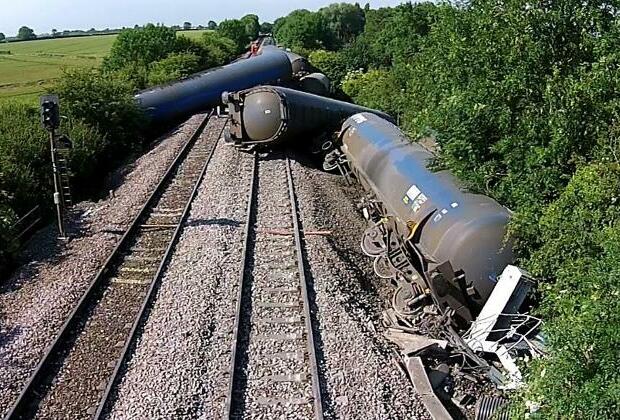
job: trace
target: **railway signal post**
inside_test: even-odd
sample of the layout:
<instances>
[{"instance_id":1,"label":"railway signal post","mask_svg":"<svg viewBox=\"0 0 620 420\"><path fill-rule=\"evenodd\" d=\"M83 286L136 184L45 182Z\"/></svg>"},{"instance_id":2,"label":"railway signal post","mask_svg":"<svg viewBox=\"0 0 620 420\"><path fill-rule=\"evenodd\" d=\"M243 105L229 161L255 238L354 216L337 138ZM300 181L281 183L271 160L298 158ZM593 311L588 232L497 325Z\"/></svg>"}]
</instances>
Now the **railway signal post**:
<instances>
[{"instance_id":1,"label":"railway signal post","mask_svg":"<svg viewBox=\"0 0 620 420\"><path fill-rule=\"evenodd\" d=\"M43 126L49 133L51 157L53 171L54 187L54 202L57 213L57 220L60 238L67 239L64 218L66 206L71 204L68 177L68 168L66 165L66 155L64 159L58 156L58 144L64 140L66 150L70 149L70 142L66 137L59 135L58 130L60 126L60 114L59 99L57 95L45 95L40 98L41 112L41 122ZM64 168L64 172L60 170ZM63 165L58 165L63 162Z\"/></svg>"}]
</instances>

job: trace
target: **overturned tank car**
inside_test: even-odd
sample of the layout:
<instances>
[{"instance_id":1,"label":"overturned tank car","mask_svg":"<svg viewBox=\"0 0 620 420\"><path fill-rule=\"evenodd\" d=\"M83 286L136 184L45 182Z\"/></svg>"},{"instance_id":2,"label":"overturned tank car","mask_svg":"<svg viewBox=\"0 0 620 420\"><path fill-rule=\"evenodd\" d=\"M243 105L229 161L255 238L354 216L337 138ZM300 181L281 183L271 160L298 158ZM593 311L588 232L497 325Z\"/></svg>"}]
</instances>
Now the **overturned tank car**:
<instances>
[{"instance_id":1,"label":"overturned tank car","mask_svg":"<svg viewBox=\"0 0 620 420\"><path fill-rule=\"evenodd\" d=\"M382 118L392 121L391 117L385 113L353 104L283 87L267 86L263 86L231 94L224 93L223 102L228 104L231 120L230 127L225 137L228 142L241 146L258 145L271 145L291 140L299 136L299 140L307 141L311 138L322 133L336 131L338 126L347 118L355 113L366 112L376 114Z\"/></svg>"},{"instance_id":2,"label":"overturned tank car","mask_svg":"<svg viewBox=\"0 0 620 420\"><path fill-rule=\"evenodd\" d=\"M139 92L135 97L138 106L148 114L154 123L166 124L219 105L223 92L240 90L267 83L274 83L290 80L293 76L292 62L287 53L277 48L267 48L265 53L245 59L239 60L225 66L211 69L198 73L188 78L165 85L156 87Z\"/></svg>"},{"instance_id":3,"label":"overturned tank car","mask_svg":"<svg viewBox=\"0 0 620 420\"><path fill-rule=\"evenodd\" d=\"M370 224L363 236L361 245L364 252L375 259L375 270L379 276L391 279L395 284L394 306L401 313L407 315L420 311L426 300L431 298L444 310L452 310L456 321L464 325L474 320L491 294L502 272L513 260L511 241L506 235L511 212L489 197L470 193L462 189L456 179L448 171L432 172L428 167L433 155L420 145L411 142L395 125L371 113L360 113L347 119L340 134L341 146L335 153L354 175L369 194L362 200L363 211Z\"/></svg>"}]
</instances>

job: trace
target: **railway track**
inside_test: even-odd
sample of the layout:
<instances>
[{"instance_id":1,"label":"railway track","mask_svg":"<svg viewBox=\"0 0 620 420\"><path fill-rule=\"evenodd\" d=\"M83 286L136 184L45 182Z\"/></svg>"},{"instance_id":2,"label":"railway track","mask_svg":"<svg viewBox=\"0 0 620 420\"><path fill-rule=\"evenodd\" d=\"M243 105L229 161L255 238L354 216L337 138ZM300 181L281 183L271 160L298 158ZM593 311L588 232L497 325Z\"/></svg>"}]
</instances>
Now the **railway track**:
<instances>
[{"instance_id":1,"label":"railway track","mask_svg":"<svg viewBox=\"0 0 620 420\"><path fill-rule=\"evenodd\" d=\"M39 418L100 418L107 408L114 387L161 276L183 227L193 201L227 121L211 113L205 116L123 236L113 252L89 286L87 291L69 315L61 330L49 347L15 403L7 415L6 419Z\"/></svg>"},{"instance_id":2,"label":"railway track","mask_svg":"<svg viewBox=\"0 0 620 420\"><path fill-rule=\"evenodd\" d=\"M311 314L297 201L289 160L261 160L255 155L252 181L248 199L247 219L233 340L229 385L225 417L233 419L242 418L276 418L323 419L323 412L320 383ZM276 170L260 170L265 165Z\"/></svg>"}]
</instances>

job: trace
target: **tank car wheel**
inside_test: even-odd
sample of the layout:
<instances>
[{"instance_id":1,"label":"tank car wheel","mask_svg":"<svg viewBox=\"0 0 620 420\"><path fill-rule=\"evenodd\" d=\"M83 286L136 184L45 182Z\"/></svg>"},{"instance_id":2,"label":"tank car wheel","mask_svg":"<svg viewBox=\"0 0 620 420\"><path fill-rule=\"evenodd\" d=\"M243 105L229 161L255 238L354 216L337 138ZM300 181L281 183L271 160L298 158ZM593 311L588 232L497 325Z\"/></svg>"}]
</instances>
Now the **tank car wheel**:
<instances>
[{"instance_id":1,"label":"tank car wheel","mask_svg":"<svg viewBox=\"0 0 620 420\"><path fill-rule=\"evenodd\" d=\"M395 268L392 266L387 257L383 256L379 256L375 258L373 265L375 273L381 278L390 279L394 277L395 273Z\"/></svg>"},{"instance_id":2,"label":"tank car wheel","mask_svg":"<svg viewBox=\"0 0 620 420\"><path fill-rule=\"evenodd\" d=\"M383 234L375 227L366 230L362 236L361 245L362 251L367 255L373 257L377 257L382 255L386 253L387 249L383 238Z\"/></svg>"},{"instance_id":3,"label":"tank car wheel","mask_svg":"<svg viewBox=\"0 0 620 420\"><path fill-rule=\"evenodd\" d=\"M414 300L416 296L411 287L404 286L406 287L400 286L395 290L392 300L392 305L394 310L399 314L404 317L411 316L419 312L420 308L416 307L412 308L409 303Z\"/></svg>"}]
</instances>

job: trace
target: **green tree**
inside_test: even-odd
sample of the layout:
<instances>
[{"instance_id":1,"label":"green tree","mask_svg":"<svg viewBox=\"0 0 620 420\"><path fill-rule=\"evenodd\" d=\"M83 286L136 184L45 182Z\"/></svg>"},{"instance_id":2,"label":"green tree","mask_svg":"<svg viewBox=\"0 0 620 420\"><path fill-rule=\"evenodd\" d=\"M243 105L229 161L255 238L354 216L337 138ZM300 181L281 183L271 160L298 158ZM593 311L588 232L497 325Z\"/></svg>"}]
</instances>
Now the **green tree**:
<instances>
[{"instance_id":1,"label":"green tree","mask_svg":"<svg viewBox=\"0 0 620 420\"><path fill-rule=\"evenodd\" d=\"M221 35L230 39L235 43L237 52L240 53L245 50L250 40L246 32L246 27L244 23L239 20L234 19L230 20L225 20L220 23L218 27L218 31Z\"/></svg>"},{"instance_id":2,"label":"green tree","mask_svg":"<svg viewBox=\"0 0 620 420\"><path fill-rule=\"evenodd\" d=\"M187 22L187 21L183 23L183 29L186 30L191 30L192 26L191 22Z\"/></svg>"},{"instance_id":3,"label":"green tree","mask_svg":"<svg viewBox=\"0 0 620 420\"><path fill-rule=\"evenodd\" d=\"M0 42L6 41L5 40L6 38L3 32L2 34L0 31Z\"/></svg>"},{"instance_id":4,"label":"green tree","mask_svg":"<svg viewBox=\"0 0 620 420\"><path fill-rule=\"evenodd\" d=\"M216 30L217 28L217 23L215 21L211 20L210 20L207 25L207 28L210 30Z\"/></svg>"},{"instance_id":5,"label":"green tree","mask_svg":"<svg viewBox=\"0 0 620 420\"><path fill-rule=\"evenodd\" d=\"M620 323L620 231L620 165L614 163L594 163L580 168L557 200L543 212L540 223L543 246L532 257L530 268L537 275L543 278L555 277L555 282L546 285L541 311L544 318L549 356L537 363L530 375L528 398L541 404L543 415L548 418L617 418L619 413L620 372L617 368L620 335L617 330Z\"/></svg>"},{"instance_id":6,"label":"green tree","mask_svg":"<svg viewBox=\"0 0 620 420\"><path fill-rule=\"evenodd\" d=\"M294 11L285 18L277 20L274 24L274 34L278 42L294 50L300 51L324 48L331 49L335 46L335 40L324 19L321 14L302 9Z\"/></svg>"},{"instance_id":7,"label":"green tree","mask_svg":"<svg viewBox=\"0 0 620 420\"><path fill-rule=\"evenodd\" d=\"M166 58L171 52L178 52L179 48L179 43L175 30L162 26L156 26L151 23L142 28L124 30L118 35L113 44L109 55L104 62L104 68L110 70L118 70L128 66L141 66L148 67L151 63Z\"/></svg>"},{"instance_id":8,"label":"green tree","mask_svg":"<svg viewBox=\"0 0 620 420\"><path fill-rule=\"evenodd\" d=\"M206 67L211 67L220 66L229 62L237 54L237 47L233 41L228 38L223 36L218 32L205 32L202 36L200 41L206 52L207 61L205 64Z\"/></svg>"},{"instance_id":9,"label":"green tree","mask_svg":"<svg viewBox=\"0 0 620 420\"><path fill-rule=\"evenodd\" d=\"M260 29L260 25L258 16L253 14L249 14L241 18L241 22L245 25L245 32L248 40L254 40L258 37Z\"/></svg>"},{"instance_id":10,"label":"green tree","mask_svg":"<svg viewBox=\"0 0 620 420\"><path fill-rule=\"evenodd\" d=\"M119 157L126 157L128 153L140 149L145 135L146 119L134 100L135 87L125 73L118 72L108 73L95 69L71 69L66 71L54 87L54 91L58 93L63 107L63 112L71 119L85 122L96 129L106 137L107 143L99 158L104 169L109 169L113 163L118 161Z\"/></svg>"},{"instance_id":11,"label":"green tree","mask_svg":"<svg viewBox=\"0 0 620 420\"><path fill-rule=\"evenodd\" d=\"M354 4L346 3L336 3L320 9L319 12L325 20L329 29L335 36L339 44L345 44L352 41L364 30L365 18L365 13L358 3Z\"/></svg>"},{"instance_id":12,"label":"green tree","mask_svg":"<svg viewBox=\"0 0 620 420\"><path fill-rule=\"evenodd\" d=\"M182 79L200 70L201 68L201 58L195 54L189 53L173 53L164 59L156 62L152 66L149 72L148 81L150 85L155 85L167 83L171 81Z\"/></svg>"},{"instance_id":13,"label":"green tree","mask_svg":"<svg viewBox=\"0 0 620 420\"><path fill-rule=\"evenodd\" d=\"M344 59L343 55L339 52L322 50L315 50L310 53L308 58L311 64L328 77L334 86L338 88L345 77L349 69L348 64Z\"/></svg>"},{"instance_id":14,"label":"green tree","mask_svg":"<svg viewBox=\"0 0 620 420\"><path fill-rule=\"evenodd\" d=\"M20 40L26 40L35 39L36 37L34 31L30 28L26 26L22 26L18 31L17 38Z\"/></svg>"},{"instance_id":15,"label":"green tree","mask_svg":"<svg viewBox=\"0 0 620 420\"><path fill-rule=\"evenodd\" d=\"M262 22L260 26L260 33L267 34L272 33L273 29L273 24L268 22Z\"/></svg>"}]
</instances>

